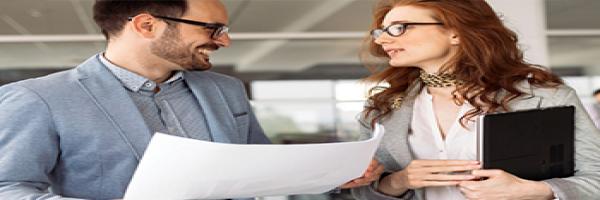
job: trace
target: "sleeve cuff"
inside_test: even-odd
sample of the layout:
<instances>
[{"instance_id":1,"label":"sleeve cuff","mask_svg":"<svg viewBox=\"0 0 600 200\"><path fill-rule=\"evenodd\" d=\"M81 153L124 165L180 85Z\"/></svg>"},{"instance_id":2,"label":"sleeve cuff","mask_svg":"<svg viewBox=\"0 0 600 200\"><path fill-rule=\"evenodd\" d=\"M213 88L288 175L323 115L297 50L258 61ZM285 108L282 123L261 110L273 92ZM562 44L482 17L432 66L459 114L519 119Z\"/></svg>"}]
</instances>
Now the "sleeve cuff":
<instances>
[{"instance_id":1,"label":"sleeve cuff","mask_svg":"<svg viewBox=\"0 0 600 200\"><path fill-rule=\"evenodd\" d=\"M353 189L352 192L353 194L356 199L365 200L408 200L412 199L415 195L415 191L413 190L409 190L403 194L399 196L390 196L380 192L376 189L375 184L374 182L373 184L359 188Z\"/></svg>"},{"instance_id":2,"label":"sleeve cuff","mask_svg":"<svg viewBox=\"0 0 600 200\"><path fill-rule=\"evenodd\" d=\"M574 188L574 184L559 178L552 178L554 179L550 179L542 181L543 182L550 186L551 190L552 190L554 195L554 199L570 199L575 196L572 194L568 194L569 191L574 191L572 192L578 191Z\"/></svg>"}]
</instances>

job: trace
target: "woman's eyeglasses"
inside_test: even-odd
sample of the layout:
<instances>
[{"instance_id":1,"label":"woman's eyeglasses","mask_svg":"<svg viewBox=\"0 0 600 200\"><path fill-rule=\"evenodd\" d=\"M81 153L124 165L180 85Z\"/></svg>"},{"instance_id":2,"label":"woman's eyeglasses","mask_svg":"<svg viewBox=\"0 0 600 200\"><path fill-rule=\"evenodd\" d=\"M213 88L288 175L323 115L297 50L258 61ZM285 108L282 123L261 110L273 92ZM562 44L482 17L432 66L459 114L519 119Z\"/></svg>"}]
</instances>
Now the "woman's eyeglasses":
<instances>
[{"instance_id":1,"label":"woman's eyeglasses","mask_svg":"<svg viewBox=\"0 0 600 200\"><path fill-rule=\"evenodd\" d=\"M388 26L381 29L375 29L371 31L371 36L374 40L380 37L383 33L387 33L389 35L393 37L398 37L405 33L408 26L419 25L444 25L443 23L439 22L416 22L412 23L394 23Z\"/></svg>"}]
</instances>

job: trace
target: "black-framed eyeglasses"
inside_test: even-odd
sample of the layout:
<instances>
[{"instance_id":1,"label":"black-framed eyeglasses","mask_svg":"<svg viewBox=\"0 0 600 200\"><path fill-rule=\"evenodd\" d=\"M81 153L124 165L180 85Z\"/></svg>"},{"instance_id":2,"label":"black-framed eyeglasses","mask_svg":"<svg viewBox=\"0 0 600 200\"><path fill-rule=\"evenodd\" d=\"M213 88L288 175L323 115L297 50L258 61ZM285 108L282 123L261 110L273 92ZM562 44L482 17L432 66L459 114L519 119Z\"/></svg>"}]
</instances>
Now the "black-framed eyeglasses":
<instances>
[{"instance_id":1,"label":"black-framed eyeglasses","mask_svg":"<svg viewBox=\"0 0 600 200\"><path fill-rule=\"evenodd\" d=\"M398 37L405 33L408 26L419 25L444 25L443 23L439 22L413 22L409 23L394 23L388 26L381 29L375 29L371 31L371 36L374 40L380 37L383 33L388 33L390 36L394 37Z\"/></svg>"},{"instance_id":2,"label":"black-framed eyeglasses","mask_svg":"<svg viewBox=\"0 0 600 200\"><path fill-rule=\"evenodd\" d=\"M213 30L212 34L211 32L211 37L212 39L216 39L224 35L225 34L229 33L229 28L227 25L219 23L209 23L197 21L168 17L164 16L160 16L152 15L157 18L158 18L175 22L183 23L191 25L199 26ZM129 17L128 20L131 21L133 17Z\"/></svg>"}]
</instances>

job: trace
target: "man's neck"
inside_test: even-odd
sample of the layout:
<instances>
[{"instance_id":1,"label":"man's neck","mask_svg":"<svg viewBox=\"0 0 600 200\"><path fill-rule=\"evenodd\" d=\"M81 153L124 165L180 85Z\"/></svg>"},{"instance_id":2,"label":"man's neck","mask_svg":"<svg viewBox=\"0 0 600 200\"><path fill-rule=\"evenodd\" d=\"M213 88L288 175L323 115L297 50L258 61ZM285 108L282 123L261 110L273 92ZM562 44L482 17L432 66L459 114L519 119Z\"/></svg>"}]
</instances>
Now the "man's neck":
<instances>
[{"instance_id":1,"label":"man's neck","mask_svg":"<svg viewBox=\"0 0 600 200\"><path fill-rule=\"evenodd\" d=\"M167 68L156 63L148 62L149 59L144 56L136 56L136 53L128 52L121 52L117 50L113 50L116 48L108 48L104 54L105 58L109 61L117 66L125 69L132 72L149 79L157 83L161 83L169 79L174 73L174 71Z\"/></svg>"}]
</instances>

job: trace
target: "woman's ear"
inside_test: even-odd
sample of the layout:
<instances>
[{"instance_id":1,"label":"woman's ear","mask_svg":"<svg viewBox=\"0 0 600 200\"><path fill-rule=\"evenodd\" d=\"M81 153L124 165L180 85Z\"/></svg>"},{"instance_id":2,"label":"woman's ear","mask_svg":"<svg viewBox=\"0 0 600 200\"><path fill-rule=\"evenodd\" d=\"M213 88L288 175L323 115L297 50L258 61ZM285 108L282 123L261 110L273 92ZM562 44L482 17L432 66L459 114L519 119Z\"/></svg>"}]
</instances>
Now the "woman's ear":
<instances>
[{"instance_id":1,"label":"woman's ear","mask_svg":"<svg viewBox=\"0 0 600 200\"><path fill-rule=\"evenodd\" d=\"M450 35L450 43L453 45L459 45L460 43L460 38L453 30Z\"/></svg>"}]
</instances>

